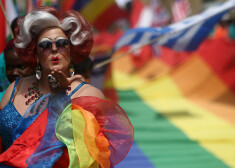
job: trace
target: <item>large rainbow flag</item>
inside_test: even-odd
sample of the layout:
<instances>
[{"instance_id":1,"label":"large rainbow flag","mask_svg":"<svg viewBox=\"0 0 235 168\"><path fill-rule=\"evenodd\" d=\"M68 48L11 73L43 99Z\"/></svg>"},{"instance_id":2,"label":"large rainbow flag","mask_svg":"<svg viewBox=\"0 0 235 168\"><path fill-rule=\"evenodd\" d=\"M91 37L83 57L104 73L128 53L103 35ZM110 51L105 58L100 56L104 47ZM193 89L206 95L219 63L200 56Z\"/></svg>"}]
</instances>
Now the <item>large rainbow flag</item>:
<instances>
[{"instance_id":1,"label":"large rainbow flag","mask_svg":"<svg viewBox=\"0 0 235 168\"><path fill-rule=\"evenodd\" d=\"M231 0L213 7L200 14L193 16L175 24L162 28L144 28L132 29L126 32L116 44L114 50L121 48L124 46L149 44L152 43L165 46L160 48L160 57L153 57L141 67L137 67L133 61L133 56L128 55L112 63L113 71L113 82L118 91L119 97L119 103L127 113L134 127L135 131L134 145L132 146L131 150L123 162L115 167L120 168L126 167L131 168L150 168L154 167L163 168L224 168L235 167L235 68L235 41L225 38L209 38L205 40L213 27L230 8L235 5L235 1ZM118 56L123 51L119 51L113 56ZM165 47L169 47L182 52L174 51Z\"/></svg>"},{"instance_id":2,"label":"large rainbow flag","mask_svg":"<svg viewBox=\"0 0 235 168\"><path fill-rule=\"evenodd\" d=\"M235 167L235 71L235 42L231 40L218 38L218 39L206 39L195 52L178 52L165 48L161 49L162 55L157 58L153 58L140 69L136 69L130 56L123 57L113 63L113 79L119 95L120 101L119 103L127 113L135 129L134 145L132 146L131 150L123 162L116 166L118 168L127 167L132 168L150 168L154 167L163 168L221 168Z\"/></svg>"}]
</instances>

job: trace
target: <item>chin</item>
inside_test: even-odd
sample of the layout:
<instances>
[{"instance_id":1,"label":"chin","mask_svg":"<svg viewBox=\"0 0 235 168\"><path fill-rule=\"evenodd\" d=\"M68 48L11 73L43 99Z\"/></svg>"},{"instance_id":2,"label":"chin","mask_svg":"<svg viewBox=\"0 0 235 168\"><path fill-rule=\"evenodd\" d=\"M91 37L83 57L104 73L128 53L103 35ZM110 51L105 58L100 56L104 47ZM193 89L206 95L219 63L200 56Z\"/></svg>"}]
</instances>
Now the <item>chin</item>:
<instances>
[{"instance_id":1,"label":"chin","mask_svg":"<svg viewBox=\"0 0 235 168\"><path fill-rule=\"evenodd\" d=\"M59 64L55 64L57 65L53 65L49 68L52 70L54 69L61 70L63 66Z\"/></svg>"},{"instance_id":2,"label":"chin","mask_svg":"<svg viewBox=\"0 0 235 168\"><path fill-rule=\"evenodd\" d=\"M55 65L55 66L50 67L51 72L52 71L56 69L58 71L67 72L69 68L70 67L67 67L59 65Z\"/></svg>"}]
</instances>

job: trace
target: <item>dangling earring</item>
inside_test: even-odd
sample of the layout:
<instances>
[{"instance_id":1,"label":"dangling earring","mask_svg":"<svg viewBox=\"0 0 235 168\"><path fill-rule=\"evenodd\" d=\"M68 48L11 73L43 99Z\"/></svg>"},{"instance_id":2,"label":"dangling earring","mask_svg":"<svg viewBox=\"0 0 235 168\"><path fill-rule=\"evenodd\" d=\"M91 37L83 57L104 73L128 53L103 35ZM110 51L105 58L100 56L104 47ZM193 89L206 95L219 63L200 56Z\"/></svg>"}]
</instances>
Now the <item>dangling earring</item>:
<instances>
[{"instance_id":1,"label":"dangling earring","mask_svg":"<svg viewBox=\"0 0 235 168\"><path fill-rule=\"evenodd\" d=\"M70 62L70 66L69 73L70 77L74 76L75 73L73 64L71 63Z\"/></svg>"},{"instance_id":2,"label":"dangling earring","mask_svg":"<svg viewBox=\"0 0 235 168\"><path fill-rule=\"evenodd\" d=\"M36 79L39 80L41 79L41 75L40 66L41 65L37 64L36 69L35 73L36 71Z\"/></svg>"}]
</instances>

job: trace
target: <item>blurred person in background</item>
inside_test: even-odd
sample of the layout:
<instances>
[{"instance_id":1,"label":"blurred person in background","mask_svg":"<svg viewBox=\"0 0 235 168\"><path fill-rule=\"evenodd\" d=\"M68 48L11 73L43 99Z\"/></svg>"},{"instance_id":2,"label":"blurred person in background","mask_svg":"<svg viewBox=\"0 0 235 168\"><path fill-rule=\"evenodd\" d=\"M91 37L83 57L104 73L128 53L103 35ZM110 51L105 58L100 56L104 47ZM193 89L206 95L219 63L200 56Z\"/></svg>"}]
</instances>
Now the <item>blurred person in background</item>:
<instances>
[{"instance_id":1,"label":"blurred person in background","mask_svg":"<svg viewBox=\"0 0 235 168\"><path fill-rule=\"evenodd\" d=\"M4 57L3 55L4 60L1 60L1 63L5 64L1 67L5 68L2 71L2 76L6 76L9 82L4 85L6 86L1 89L3 90L0 90L0 102L6 90L7 86L10 86L8 85L16 80L16 78L21 77L34 75L34 70L33 70L28 66L25 65L17 54L14 47L13 39L7 43L7 44L4 50ZM18 17L14 19L11 24L11 29L14 31L17 25L17 20L21 17Z\"/></svg>"},{"instance_id":2,"label":"blurred person in background","mask_svg":"<svg viewBox=\"0 0 235 168\"><path fill-rule=\"evenodd\" d=\"M33 70L29 67L24 64L17 54L14 48L14 44L12 39L11 41L9 41L4 51L4 57L6 70L6 74L8 79L10 83L14 82L18 77L22 77L34 75L34 70Z\"/></svg>"},{"instance_id":3,"label":"blurred person in background","mask_svg":"<svg viewBox=\"0 0 235 168\"><path fill-rule=\"evenodd\" d=\"M235 20L234 13L232 16L232 12L230 13L228 13L224 15L219 23L215 28L214 31L213 37L216 38L220 38L230 40L235 40Z\"/></svg>"},{"instance_id":4,"label":"blurred person in background","mask_svg":"<svg viewBox=\"0 0 235 168\"><path fill-rule=\"evenodd\" d=\"M90 79L91 73L92 70L94 65L93 60L89 57L88 57L80 63L74 65L75 74L83 75L82 76L82 80L88 82L86 83L90 83Z\"/></svg>"},{"instance_id":5,"label":"blurred person in background","mask_svg":"<svg viewBox=\"0 0 235 168\"><path fill-rule=\"evenodd\" d=\"M1 98L3 94L2 92L9 86L9 82L6 76L5 65L4 55L2 51L2 54L0 56L0 96Z\"/></svg>"}]
</instances>

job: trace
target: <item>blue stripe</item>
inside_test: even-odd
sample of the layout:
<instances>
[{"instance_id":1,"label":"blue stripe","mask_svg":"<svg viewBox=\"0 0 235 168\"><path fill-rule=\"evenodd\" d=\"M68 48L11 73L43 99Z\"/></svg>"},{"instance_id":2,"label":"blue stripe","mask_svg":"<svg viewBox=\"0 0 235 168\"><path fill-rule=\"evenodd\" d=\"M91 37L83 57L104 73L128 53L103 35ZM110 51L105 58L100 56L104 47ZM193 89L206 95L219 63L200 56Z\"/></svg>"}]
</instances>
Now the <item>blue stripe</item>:
<instances>
[{"instance_id":1,"label":"blue stripe","mask_svg":"<svg viewBox=\"0 0 235 168\"><path fill-rule=\"evenodd\" d=\"M227 14L227 11L224 12L220 14L215 16L209 20L205 21L205 22L197 32L194 36L189 42L186 48L187 51L192 51L197 49L197 48L205 38L206 37L207 37L210 32L215 25L222 17L226 12Z\"/></svg>"},{"instance_id":2,"label":"blue stripe","mask_svg":"<svg viewBox=\"0 0 235 168\"><path fill-rule=\"evenodd\" d=\"M188 31L190 29L186 30L181 33L177 36L175 36L175 37L168 40L168 42L167 42L163 45L170 48L173 48L179 39L185 35Z\"/></svg>"},{"instance_id":3,"label":"blue stripe","mask_svg":"<svg viewBox=\"0 0 235 168\"><path fill-rule=\"evenodd\" d=\"M76 0L73 6L73 10L79 11L85 7L91 0Z\"/></svg>"},{"instance_id":4,"label":"blue stripe","mask_svg":"<svg viewBox=\"0 0 235 168\"><path fill-rule=\"evenodd\" d=\"M128 154L124 160L115 166L113 167L116 168L154 168L156 167L152 164L148 158L135 143L136 142L133 142L132 146Z\"/></svg>"},{"instance_id":5,"label":"blue stripe","mask_svg":"<svg viewBox=\"0 0 235 168\"><path fill-rule=\"evenodd\" d=\"M130 44L134 44L139 41L142 37L144 33L145 32L143 32L136 34L136 35L130 42Z\"/></svg>"},{"instance_id":6,"label":"blue stripe","mask_svg":"<svg viewBox=\"0 0 235 168\"><path fill-rule=\"evenodd\" d=\"M152 37L149 39L151 40L169 32L172 30L171 28L167 27L163 29L161 28L158 29L150 27L151 28L142 28L132 29L125 32L122 36L123 37L120 37L119 41L123 41L121 40L124 39L130 35L135 34L134 38L129 42L128 40L120 47L124 46L138 43L141 38L142 37L144 33L148 32L152 32L154 33ZM117 48L118 42L117 42L113 50L113 52L117 49L120 49L118 48Z\"/></svg>"}]
</instances>

